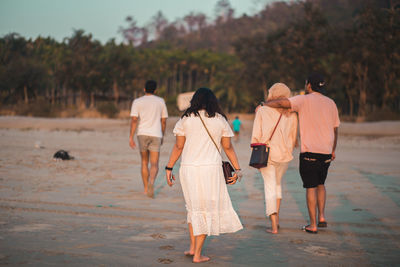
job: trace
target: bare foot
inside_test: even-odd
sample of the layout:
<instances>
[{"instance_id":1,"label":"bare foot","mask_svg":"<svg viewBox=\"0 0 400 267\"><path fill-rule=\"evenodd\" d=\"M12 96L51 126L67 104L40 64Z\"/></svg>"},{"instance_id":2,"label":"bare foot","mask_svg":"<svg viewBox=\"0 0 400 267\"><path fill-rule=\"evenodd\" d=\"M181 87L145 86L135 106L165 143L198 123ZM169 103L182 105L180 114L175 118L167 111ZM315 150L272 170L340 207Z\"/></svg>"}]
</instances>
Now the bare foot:
<instances>
[{"instance_id":1,"label":"bare foot","mask_svg":"<svg viewBox=\"0 0 400 267\"><path fill-rule=\"evenodd\" d=\"M278 234L278 230L267 229L266 232L273 234Z\"/></svg>"},{"instance_id":2,"label":"bare foot","mask_svg":"<svg viewBox=\"0 0 400 267\"><path fill-rule=\"evenodd\" d=\"M184 253L185 256L193 256L194 254L194 252L190 250L186 251Z\"/></svg>"},{"instance_id":3,"label":"bare foot","mask_svg":"<svg viewBox=\"0 0 400 267\"><path fill-rule=\"evenodd\" d=\"M209 261L210 259L209 257L201 255L198 259L193 258L193 261L191 262L196 263L200 263Z\"/></svg>"},{"instance_id":4,"label":"bare foot","mask_svg":"<svg viewBox=\"0 0 400 267\"><path fill-rule=\"evenodd\" d=\"M153 198L154 194L154 188L153 184L148 183L150 184L148 184L147 192L147 196L151 198Z\"/></svg>"}]
</instances>

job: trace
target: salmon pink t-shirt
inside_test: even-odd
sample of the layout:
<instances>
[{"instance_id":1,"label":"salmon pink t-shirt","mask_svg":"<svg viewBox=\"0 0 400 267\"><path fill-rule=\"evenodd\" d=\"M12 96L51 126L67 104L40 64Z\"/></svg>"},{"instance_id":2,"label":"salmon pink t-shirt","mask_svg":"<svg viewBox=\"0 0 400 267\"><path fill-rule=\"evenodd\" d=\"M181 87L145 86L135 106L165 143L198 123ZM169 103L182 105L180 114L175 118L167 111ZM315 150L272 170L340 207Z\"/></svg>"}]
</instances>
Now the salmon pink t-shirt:
<instances>
[{"instance_id":1,"label":"salmon pink t-shirt","mask_svg":"<svg viewBox=\"0 0 400 267\"><path fill-rule=\"evenodd\" d=\"M292 110L297 112L299 116L301 147L301 152L308 152L326 154L331 154L332 152L334 141L334 128L339 127L340 122L337 107L333 100L317 92L305 95L299 95L289 98Z\"/></svg>"}]
</instances>

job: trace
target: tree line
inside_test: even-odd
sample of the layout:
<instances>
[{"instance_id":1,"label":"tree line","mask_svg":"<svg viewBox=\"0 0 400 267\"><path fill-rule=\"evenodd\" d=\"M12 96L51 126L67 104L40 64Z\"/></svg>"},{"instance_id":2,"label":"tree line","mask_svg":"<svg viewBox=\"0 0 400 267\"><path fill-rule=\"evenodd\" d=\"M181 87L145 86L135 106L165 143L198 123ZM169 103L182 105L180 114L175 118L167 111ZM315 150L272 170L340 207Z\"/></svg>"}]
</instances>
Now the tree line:
<instances>
[{"instance_id":1,"label":"tree line","mask_svg":"<svg viewBox=\"0 0 400 267\"><path fill-rule=\"evenodd\" d=\"M277 2L265 6L262 10L251 16L244 14L237 18L228 0L218 0L215 9L215 16L212 20L204 14L192 12L181 19L169 22L159 10L148 25L140 27L132 16L126 19L127 25L119 29L125 41L119 44L113 39L104 44L92 38L91 34L79 29L61 42L48 38L27 39L15 33L0 37L0 99L2 107L16 107L38 102L59 107L76 106L82 108L94 108L100 102L113 102L116 106L129 102L143 93L144 82L148 79L155 79L159 85L159 94L165 98L169 107L174 107L177 94L194 90L203 85L213 89L227 112L253 112L255 104L264 97L264 89L276 82L283 82L296 91L304 88L304 80L311 71L318 71L325 75L327 82L327 95L333 98L338 105L341 114L362 117L383 111L400 113L400 62L399 58L400 40L399 2L389 0L315 0L292 2Z\"/></svg>"}]
</instances>

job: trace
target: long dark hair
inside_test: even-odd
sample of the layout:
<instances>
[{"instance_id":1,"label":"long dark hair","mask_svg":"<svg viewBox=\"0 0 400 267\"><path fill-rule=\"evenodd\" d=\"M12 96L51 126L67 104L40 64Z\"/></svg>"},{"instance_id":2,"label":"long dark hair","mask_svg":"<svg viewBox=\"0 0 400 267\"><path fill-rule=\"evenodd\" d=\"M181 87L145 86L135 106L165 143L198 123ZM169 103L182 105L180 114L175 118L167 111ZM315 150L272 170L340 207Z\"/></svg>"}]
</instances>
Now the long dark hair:
<instances>
[{"instance_id":1,"label":"long dark hair","mask_svg":"<svg viewBox=\"0 0 400 267\"><path fill-rule=\"evenodd\" d=\"M186 110L182 116L182 118L186 116L187 117L188 117L192 114L196 115L194 116L199 116L199 110L200 110L204 109L209 117L215 117L216 113L218 113L224 117L226 120L227 118L225 114L224 114L214 93L208 88L203 87L198 89L197 89L190 102L190 107Z\"/></svg>"}]
</instances>

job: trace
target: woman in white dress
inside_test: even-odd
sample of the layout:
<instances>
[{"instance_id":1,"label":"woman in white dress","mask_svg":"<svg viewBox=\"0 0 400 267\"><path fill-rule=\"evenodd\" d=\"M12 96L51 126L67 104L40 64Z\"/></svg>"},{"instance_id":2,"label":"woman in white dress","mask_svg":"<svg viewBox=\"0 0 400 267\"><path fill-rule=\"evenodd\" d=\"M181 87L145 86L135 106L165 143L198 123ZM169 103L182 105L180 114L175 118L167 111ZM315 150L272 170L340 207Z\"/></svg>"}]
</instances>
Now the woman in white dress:
<instances>
[{"instance_id":1,"label":"woman in white dress","mask_svg":"<svg viewBox=\"0 0 400 267\"><path fill-rule=\"evenodd\" d=\"M287 169L289 162L293 159L292 152L296 143L297 131L297 126L298 122L296 113L287 110L272 108L267 106L263 106L257 109L253 127L251 143L266 143L270 137L276 125L276 130L269 143L270 150L268 166L260 169L264 181L264 185L266 209L266 215L270 217L271 223L271 228L268 232L274 234L278 234L279 222L279 213L282 196L281 180ZM291 94L290 90L284 83L275 83L268 91L268 100L271 100L285 97L288 98Z\"/></svg>"},{"instance_id":2,"label":"woman in white dress","mask_svg":"<svg viewBox=\"0 0 400 267\"><path fill-rule=\"evenodd\" d=\"M187 219L190 237L190 248L184 255L193 256L194 263L209 261L209 257L201 255L201 250L207 235L218 235L222 233L232 233L244 228L232 206L222 170L222 161L220 153L222 147L236 171L230 179L228 184L234 184L241 175L240 167L233 147L230 140L234 135L226 119L213 92L207 88L201 88L196 91L191 101L191 105L185 112L181 119L177 122L173 131L176 138L176 142L172 150L169 161L166 167L166 177L168 185L172 186L175 178L172 174L172 169L178 158L182 155L179 173L180 180L187 210ZM201 120L203 120L214 141L218 145L218 150L208 134Z\"/></svg>"}]
</instances>

